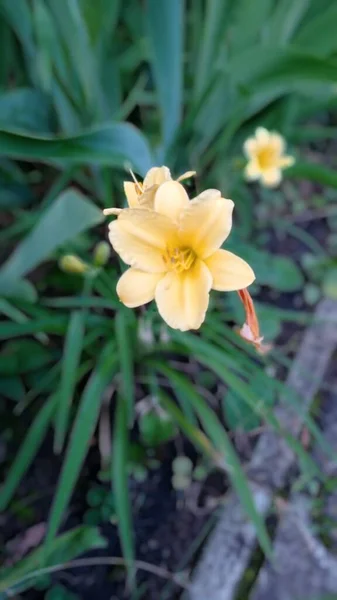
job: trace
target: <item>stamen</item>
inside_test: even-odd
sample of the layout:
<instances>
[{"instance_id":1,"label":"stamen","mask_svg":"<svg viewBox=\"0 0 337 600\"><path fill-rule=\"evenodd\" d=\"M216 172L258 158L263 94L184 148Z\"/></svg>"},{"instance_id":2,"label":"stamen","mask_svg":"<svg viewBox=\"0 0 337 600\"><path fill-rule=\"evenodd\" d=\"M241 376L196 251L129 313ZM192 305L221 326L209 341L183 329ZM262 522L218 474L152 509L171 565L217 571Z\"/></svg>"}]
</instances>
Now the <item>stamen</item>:
<instances>
[{"instance_id":1,"label":"stamen","mask_svg":"<svg viewBox=\"0 0 337 600\"><path fill-rule=\"evenodd\" d=\"M129 170L132 177L141 195L143 192L143 188L142 184L139 183L133 172L131 168Z\"/></svg>"}]
</instances>

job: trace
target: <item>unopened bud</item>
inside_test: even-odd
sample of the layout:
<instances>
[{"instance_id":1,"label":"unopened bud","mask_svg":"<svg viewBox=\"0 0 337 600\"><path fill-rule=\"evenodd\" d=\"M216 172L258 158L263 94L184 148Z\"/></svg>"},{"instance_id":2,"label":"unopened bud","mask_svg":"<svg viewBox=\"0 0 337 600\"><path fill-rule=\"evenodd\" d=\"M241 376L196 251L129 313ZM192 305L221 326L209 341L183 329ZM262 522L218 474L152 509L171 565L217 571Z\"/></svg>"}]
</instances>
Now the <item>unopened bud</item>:
<instances>
[{"instance_id":1,"label":"unopened bud","mask_svg":"<svg viewBox=\"0 0 337 600\"><path fill-rule=\"evenodd\" d=\"M111 252L111 248L109 243L105 241L101 241L95 246L93 254L93 262L95 266L100 267L106 265L110 257Z\"/></svg>"},{"instance_id":2,"label":"unopened bud","mask_svg":"<svg viewBox=\"0 0 337 600\"><path fill-rule=\"evenodd\" d=\"M59 265L60 269L67 273L71 273L82 274L86 272L90 269L90 266L83 261L75 255L64 255L59 261Z\"/></svg>"}]
</instances>

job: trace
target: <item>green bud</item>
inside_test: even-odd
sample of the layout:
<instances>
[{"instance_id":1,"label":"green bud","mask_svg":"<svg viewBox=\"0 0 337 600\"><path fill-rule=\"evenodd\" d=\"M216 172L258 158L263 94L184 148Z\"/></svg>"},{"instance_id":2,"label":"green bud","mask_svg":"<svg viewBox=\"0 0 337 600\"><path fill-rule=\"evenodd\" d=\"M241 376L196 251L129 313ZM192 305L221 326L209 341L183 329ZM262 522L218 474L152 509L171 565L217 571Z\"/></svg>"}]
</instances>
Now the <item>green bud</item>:
<instances>
[{"instance_id":1,"label":"green bud","mask_svg":"<svg viewBox=\"0 0 337 600\"><path fill-rule=\"evenodd\" d=\"M102 241L97 244L94 249L93 256L93 262L95 266L100 267L106 265L110 257L111 252L111 248L109 243L105 241Z\"/></svg>"},{"instance_id":2,"label":"green bud","mask_svg":"<svg viewBox=\"0 0 337 600\"><path fill-rule=\"evenodd\" d=\"M64 255L59 261L59 265L60 269L67 273L71 273L82 274L86 272L90 269L90 266L88 265L78 257L75 255Z\"/></svg>"}]
</instances>

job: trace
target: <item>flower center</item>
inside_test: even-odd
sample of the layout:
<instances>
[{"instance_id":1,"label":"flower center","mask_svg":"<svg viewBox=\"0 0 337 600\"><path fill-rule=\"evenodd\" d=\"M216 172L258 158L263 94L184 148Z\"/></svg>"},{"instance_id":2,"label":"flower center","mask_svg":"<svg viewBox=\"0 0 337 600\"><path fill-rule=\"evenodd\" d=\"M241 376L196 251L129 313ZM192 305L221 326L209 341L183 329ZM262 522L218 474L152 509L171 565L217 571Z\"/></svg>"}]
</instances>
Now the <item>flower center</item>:
<instances>
[{"instance_id":1,"label":"flower center","mask_svg":"<svg viewBox=\"0 0 337 600\"><path fill-rule=\"evenodd\" d=\"M171 249L168 249L164 259L169 269L175 271L176 273L180 273L189 269L193 266L196 258L196 254L191 248L187 247L175 247Z\"/></svg>"},{"instance_id":2,"label":"flower center","mask_svg":"<svg viewBox=\"0 0 337 600\"><path fill-rule=\"evenodd\" d=\"M257 158L260 168L264 170L275 166L275 164L277 161L277 154L273 149L269 147L265 147L257 152Z\"/></svg>"}]
</instances>

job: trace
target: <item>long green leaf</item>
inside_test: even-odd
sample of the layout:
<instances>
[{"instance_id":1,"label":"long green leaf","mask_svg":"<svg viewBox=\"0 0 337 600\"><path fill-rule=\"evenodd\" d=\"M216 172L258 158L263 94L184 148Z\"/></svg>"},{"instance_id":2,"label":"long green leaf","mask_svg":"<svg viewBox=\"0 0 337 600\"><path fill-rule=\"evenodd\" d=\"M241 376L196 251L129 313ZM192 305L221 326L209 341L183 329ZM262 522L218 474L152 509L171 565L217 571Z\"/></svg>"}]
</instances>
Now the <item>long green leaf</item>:
<instances>
[{"instance_id":1,"label":"long green leaf","mask_svg":"<svg viewBox=\"0 0 337 600\"><path fill-rule=\"evenodd\" d=\"M113 376L116 365L115 343L111 342L104 348L96 367L84 389L70 438L58 485L51 509L48 531L45 544L47 553L60 526L63 516L72 494L97 423L103 393Z\"/></svg>"},{"instance_id":2,"label":"long green leaf","mask_svg":"<svg viewBox=\"0 0 337 600\"><path fill-rule=\"evenodd\" d=\"M60 161L65 165L87 163L124 167L127 162L138 172L143 176L153 164L153 158L148 144L145 138L135 127L128 123L112 123L97 127L71 137L46 137L30 136L26 134L0 129L0 155L29 161L38 160L43 162Z\"/></svg>"},{"instance_id":3,"label":"long green leaf","mask_svg":"<svg viewBox=\"0 0 337 600\"><path fill-rule=\"evenodd\" d=\"M131 584L134 576L134 570L131 563L134 559L134 546L131 505L128 490L128 473L127 469L128 453L128 420L127 407L124 397L120 395L117 403L114 428L113 443L113 450L111 466L112 470L111 475L116 501L116 510L118 522L118 526L124 558L129 566L129 579Z\"/></svg>"},{"instance_id":4,"label":"long green leaf","mask_svg":"<svg viewBox=\"0 0 337 600\"><path fill-rule=\"evenodd\" d=\"M299 179L305 179L319 183L322 185L337 188L337 175L336 171L327 167L317 164L297 161L294 166L287 170L287 177Z\"/></svg>"},{"instance_id":5,"label":"long green leaf","mask_svg":"<svg viewBox=\"0 0 337 600\"><path fill-rule=\"evenodd\" d=\"M147 0L147 9L146 13L151 51L150 58L155 80L163 119L163 133L164 143L166 147L170 144L180 123L183 105L183 58L184 24L184 0Z\"/></svg>"},{"instance_id":6,"label":"long green leaf","mask_svg":"<svg viewBox=\"0 0 337 600\"><path fill-rule=\"evenodd\" d=\"M46 553L43 546L34 550L17 564L11 567L0 570L0 592L7 592L12 588L20 587L20 592L28 588L33 584L36 577L35 573L38 571L42 564L48 567L61 563L65 564L77 556L87 551L106 547L106 541L100 534L97 528L85 526L80 526L61 535L53 541Z\"/></svg>"},{"instance_id":7,"label":"long green leaf","mask_svg":"<svg viewBox=\"0 0 337 600\"><path fill-rule=\"evenodd\" d=\"M54 394L44 405L37 414L34 420L29 428L25 438L11 466L4 483L0 491L0 511L3 511L11 500L17 488L39 449L52 420L57 404L57 398Z\"/></svg>"},{"instance_id":8,"label":"long green leaf","mask_svg":"<svg viewBox=\"0 0 337 600\"><path fill-rule=\"evenodd\" d=\"M252 494L250 490L247 478L241 466L240 461L225 429L219 421L215 413L209 407L205 401L196 391L193 385L188 381L186 377L178 373L169 367L159 363L158 370L164 374L170 381L175 390L179 391L185 395L192 403L199 416L208 435L222 456L232 483L249 517L255 525L258 538L263 549L268 556L271 556L272 552L271 544L267 530L263 520L256 508Z\"/></svg>"},{"instance_id":9,"label":"long green leaf","mask_svg":"<svg viewBox=\"0 0 337 600\"><path fill-rule=\"evenodd\" d=\"M43 261L50 257L53 251L67 241L75 238L78 234L102 221L103 217L101 211L83 195L74 189L68 189L59 196L45 211L37 224L17 247L1 269L0 274L0 286L8 287L8 282L19 280Z\"/></svg>"},{"instance_id":10,"label":"long green leaf","mask_svg":"<svg viewBox=\"0 0 337 600\"><path fill-rule=\"evenodd\" d=\"M176 422L187 438L189 438L196 448L202 451L207 457L212 459L216 464L219 458L216 453L216 451L204 433L198 429L195 425L190 423L181 410L177 406L168 396L165 392L160 392L160 403L164 405L165 409Z\"/></svg>"},{"instance_id":11,"label":"long green leaf","mask_svg":"<svg viewBox=\"0 0 337 600\"><path fill-rule=\"evenodd\" d=\"M134 363L132 343L130 339L131 330L128 324L128 320L127 315L124 309L120 309L117 314L115 321L116 340L118 345L118 354L120 365L121 379L122 377L121 386L122 394L127 404L128 422L131 427L134 417L135 389L133 361Z\"/></svg>"},{"instance_id":12,"label":"long green leaf","mask_svg":"<svg viewBox=\"0 0 337 600\"><path fill-rule=\"evenodd\" d=\"M69 418L70 410L76 386L77 373L83 346L85 326L85 319L86 315L84 311L74 311L71 316L66 336L63 355L60 386L58 392L58 405L55 424L55 439L54 444L56 453L62 450L67 429Z\"/></svg>"}]
</instances>

